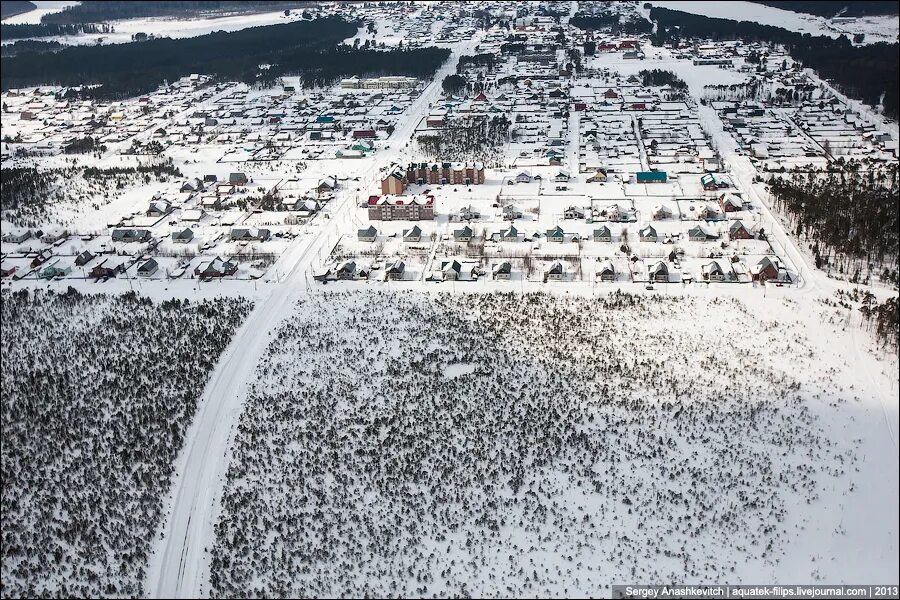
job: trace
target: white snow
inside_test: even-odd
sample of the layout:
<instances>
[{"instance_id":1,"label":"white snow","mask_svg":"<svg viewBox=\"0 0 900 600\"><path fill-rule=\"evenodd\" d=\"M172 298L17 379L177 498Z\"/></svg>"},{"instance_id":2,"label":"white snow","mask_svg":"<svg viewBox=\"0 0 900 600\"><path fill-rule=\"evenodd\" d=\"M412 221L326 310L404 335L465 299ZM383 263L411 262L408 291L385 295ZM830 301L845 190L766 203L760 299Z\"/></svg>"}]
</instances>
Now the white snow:
<instances>
[{"instance_id":1,"label":"white snow","mask_svg":"<svg viewBox=\"0 0 900 600\"><path fill-rule=\"evenodd\" d=\"M864 43L895 42L900 31L900 19L897 15L868 17L860 18L854 21L834 23L823 17L785 10L751 2L740 1L716 2L689 0L650 0L651 5L710 17L740 21L748 21L782 28L801 33L808 33L812 35L824 35L836 38L845 33L852 39L853 35L859 33L865 34Z\"/></svg>"},{"instance_id":2,"label":"white snow","mask_svg":"<svg viewBox=\"0 0 900 600\"><path fill-rule=\"evenodd\" d=\"M2 19L4 24L35 24L39 23L42 16L53 13L62 11L66 7L80 4L80 1L56 0L33 0L33 4L37 7L29 12Z\"/></svg>"}]
</instances>

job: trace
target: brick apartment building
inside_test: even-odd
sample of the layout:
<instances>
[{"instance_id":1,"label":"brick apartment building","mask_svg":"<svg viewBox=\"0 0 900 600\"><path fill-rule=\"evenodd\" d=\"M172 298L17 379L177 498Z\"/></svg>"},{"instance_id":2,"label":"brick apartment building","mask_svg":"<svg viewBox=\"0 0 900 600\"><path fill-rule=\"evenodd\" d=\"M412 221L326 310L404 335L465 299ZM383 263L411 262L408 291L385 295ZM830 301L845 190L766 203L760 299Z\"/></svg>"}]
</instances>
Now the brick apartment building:
<instances>
[{"instance_id":1,"label":"brick apartment building","mask_svg":"<svg viewBox=\"0 0 900 600\"><path fill-rule=\"evenodd\" d=\"M386 195L371 195L368 200L368 211L369 219L375 221L384 221L407 220L411 221L424 220L433 220L435 200L433 195L412 195L408 196Z\"/></svg>"}]
</instances>

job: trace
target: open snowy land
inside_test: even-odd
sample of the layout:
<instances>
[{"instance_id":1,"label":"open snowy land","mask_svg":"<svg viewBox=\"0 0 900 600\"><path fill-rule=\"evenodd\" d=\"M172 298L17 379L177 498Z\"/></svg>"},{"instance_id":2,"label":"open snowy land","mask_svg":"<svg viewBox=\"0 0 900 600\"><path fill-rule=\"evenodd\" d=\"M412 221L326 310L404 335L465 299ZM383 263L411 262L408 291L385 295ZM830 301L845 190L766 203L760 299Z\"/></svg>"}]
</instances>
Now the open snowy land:
<instances>
[{"instance_id":1,"label":"open snowy land","mask_svg":"<svg viewBox=\"0 0 900 600\"><path fill-rule=\"evenodd\" d=\"M251 385L232 448L211 561L211 595L218 597L393 596L608 596L610 583L897 580L897 406L883 408L874 360L857 354L855 336L841 331L845 314L825 306L798 319L798 301L783 296L769 301L614 294L596 300L539 294L433 294L392 292L314 294L300 301L274 334Z\"/></svg>"}]
</instances>

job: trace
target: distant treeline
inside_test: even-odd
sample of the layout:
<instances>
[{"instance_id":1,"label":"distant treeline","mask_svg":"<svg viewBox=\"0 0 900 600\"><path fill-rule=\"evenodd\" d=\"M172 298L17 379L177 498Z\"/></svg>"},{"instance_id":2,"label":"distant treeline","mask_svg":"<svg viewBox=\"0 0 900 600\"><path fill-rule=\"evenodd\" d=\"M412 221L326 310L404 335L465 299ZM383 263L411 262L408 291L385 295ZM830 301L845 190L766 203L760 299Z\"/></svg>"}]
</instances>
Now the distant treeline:
<instances>
[{"instance_id":1,"label":"distant treeline","mask_svg":"<svg viewBox=\"0 0 900 600\"><path fill-rule=\"evenodd\" d=\"M93 1L88 0L55 13L45 14L41 19L41 23L76 23L103 22L120 19L178 15L220 11L246 13L267 10L276 11L314 4L313 2L287 2L271 0L256 1Z\"/></svg>"},{"instance_id":2,"label":"distant treeline","mask_svg":"<svg viewBox=\"0 0 900 600\"><path fill-rule=\"evenodd\" d=\"M19 40L13 43L0 45L0 56L5 57L11 57L26 52L32 52L36 53L57 51L63 47L61 43L54 41L24 40Z\"/></svg>"},{"instance_id":3,"label":"distant treeline","mask_svg":"<svg viewBox=\"0 0 900 600\"><path fill-rule=\"evenodd\" d=\"M34 3L24 0L3 0L0 4L0 18L5 18L14 16L19 14L23 14L35 9L37 7Z\"/></svg>"},{"instance_id":4,"label":"distant treeline","mask_svg":"<svg viewBox=\"0 0 900 600\"><path fill-rule=\"evenodd\" d=\"M101 46L74 46L56 53L38 54L26 53L2 60L2 89L44 85L79 86L91 84L99 85L82 91L82 96L106 99L128 97L151 92L166 81L171 82L192 73L211 74L222 79L264 83L285 75L299 75L306 86L327 83L346 75L392 74L424 77L432 74L449 57L449 50L434 48L382 52L335 45L357 32L358 25L336 17L330 17L313 21L302 21L180 39L160 38L144 42ZM271 66L260 71L262 64Z\"/></svg>"},{"instance_id":5,"label":"distant treeline","mask_svg":"<svg viewBox=\"0 0 900 600\"><path fill-rule=\"evenodd\" d=\"M796 236L811 242L817 268L830 265L860 281L861 272L872 269L882 281L897 284L897 269L900 258L900 226L898 194L898 166L894 164L884 170L861 171L851 166L824 174L817 172L794 176L776 176L769 182L774 207L786 215Z\"/></svg>"},{"instance_id":6,"label":"distant treeline","mask_svg":"<svg viewBox=\"0 0 900 600\"><path fill-rule=\"evenodd\" d=\"M840 14L844 16L896 15L900 12L900 4L896 0L880 1L870 1L856 0L843 2L827 1L782 1L750 0L756 3L780 9L830 18Z\"/></svg>"},{"instance_id":7,"label":"distant treeline","mask_svg":"<svg viewBox=\"0 0 900 600\"><path fill-rule=\"evenodd\" d=\"M831 80L844 93L875 107L883 100L885 114L896 118L900 107L900 81L897 76L900 65L900 45L881 43L855 47L844 35L838 38L801 34L777 27L750 22L711 18L699 15L653 7L650 13L651 19L657 22L657 30L653 37L654 44L661 45L683 39L697 38L719 40L738 40L763 42L783 45L794 59L817 72L822 78Z\"/></svg>"},{"instance_id":8,"label":"distant treeline","mask_svg":"<svg viewBox=\"0 0 900 600\"><path fill-rule=\"evenodd\" d=\"M113 27L104 23L75 23L71 24L0 24L0 38L6 40L39 37L62 36L75 35L84 33L91 34L104 34L114 31Z\"/></svg>"},{"instance_id":9,"label":"distant treeline","mask_svg":"<svg viewBox=\"0 0 900 600\"><path fill-rule=\"evenodd\" d=\"M617 34L631 35L646 34L652 32L652 23L643 18L635 20L631 20L621 21L619 14L611 12L607 13L599 13L589 14L578 12L570 19L569 23L574 26L584 30L591 30L608 29Z\"/></svg>"},{"instance_id":10,"label":"distant treeline","mask_svg":"<svg viewBox=\"0 0 900 600\"><path fill-rule=\"evenodd\" d=\"M355 49L346 45L341 45L335 48L324 51L312 51L301 49L293 49L278 54L276 64L254 76L249 74L241 79L247 83L258 82L262 83L273 82L284 76L299 76L304 86L322 86L334 83L339 79L351 75L369 76L402 75L420 78L430 78L450 56L450 50L445 48L429 47L412 49L394 49L385 51L372 49Z\"/></svg>"}]
</instances>

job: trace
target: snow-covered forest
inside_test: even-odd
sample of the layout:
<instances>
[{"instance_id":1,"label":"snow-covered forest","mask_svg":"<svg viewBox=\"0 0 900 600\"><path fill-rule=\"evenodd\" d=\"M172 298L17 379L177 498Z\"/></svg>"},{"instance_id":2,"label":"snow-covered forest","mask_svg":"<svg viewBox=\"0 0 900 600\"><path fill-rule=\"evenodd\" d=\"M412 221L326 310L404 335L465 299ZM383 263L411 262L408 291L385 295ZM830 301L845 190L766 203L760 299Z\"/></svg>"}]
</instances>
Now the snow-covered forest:
<instances>
[{"instance_id":1,"label":"snow-covered forest","mask_svg":"<svg viewBox=\"0 0 900 600\"><path fill-rule=\"evenodd\" d=\"M121 195L129 187L169 181L181 176L180 170L172 164L171 159L142 164L107 167L80 166L78 159L72 159L72 165L64 168L40 169L33 167L15 167L2 169L3 186L0 195L0 215L7 221L19 227L39 227L52 215L57 223L68 224L71 220L71 215L83 209L91 208L95 210Z\"/></svg>"},{"instance_id":2,"label":"snow-covered forest","mask_svg":"<svg viewBox=\"0 0 900 600\"><path fill-rule=\"evenodd\" d=\"M878 280L897 286L898 282L898 263L900 259L900 208L897 200L900 189L900 180L896 163L881 169L861 170L857 164L847 164L823 173L818 172L785 176L773 176L769 182L774 206L785 214L797 238L808 243L815 257L817 269L833 265L838 272L851 274L851 282Z\"/></svg>"},{"instance_id":3,"label":"snow-covered forest","mask_svg":"<svg viewBox=\"0 0 900 600\"><path fill-rule=\"evenodd\" d=\"M159 523L175 462L208 375L234 332L252 308L250 301L226 297L198 302L175 300L156 303L129 292L121 296L83 295L70 288L68 293L18 291L4 294L2 305L2 531L3 597L135 597L143 594L143 579L153 534Z\"/></svg>"},{"instance_id":4,"label":"snow-covered forest","mask_svg":"<svg viewBox=\"0 0 900 600\"><path fill-rule=\"evenodd\" d=\"M380 292L365 295L341 292L310 295L276 331L250 388L233 446L211 560L212 595L220 597L411 596L489 596L608 595L610 580L624 577L633 582L733 581L774 568L784 557L805 515L794 510L817 501L823 488L848 490L841 476L858 462L853 442L831 434L810 406L812 397L838 405L844 402L831 370L820 374L801 328L752 316L739 300L611 294L598 300L537 294L463 295ZM698 331L699 323L717 323L727 314L730 334ZM802 390L796 373L815 374L820 389ZM816 578L814 573L796 572L798 579Z\"/></svg>"},{"instance_id":5,"label":"snow-covered forest","mask_svg":"<svg viewBox=\"0 0 900 600\"><path fill-rule=\"evenodd\" d=\"M455 119L448 121L438 134L420 135L417 139L417 147L420 153L431 160L437 160L467 162L480 162L490 167L502 164L505 146L509 140L510 121L504 116L490 118L470 119Z\"/></svg>"}]
</instances>

